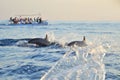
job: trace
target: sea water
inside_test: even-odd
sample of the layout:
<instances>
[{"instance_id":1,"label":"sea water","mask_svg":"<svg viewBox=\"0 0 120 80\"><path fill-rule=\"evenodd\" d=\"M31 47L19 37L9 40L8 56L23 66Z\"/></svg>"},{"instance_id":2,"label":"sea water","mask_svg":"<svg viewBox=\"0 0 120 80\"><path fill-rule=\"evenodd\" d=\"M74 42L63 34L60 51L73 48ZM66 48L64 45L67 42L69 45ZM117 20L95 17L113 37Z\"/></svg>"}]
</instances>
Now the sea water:
<instances>
[{"instance_id":1,"label":"sea water","mask_svg":"<svg viewBox=\"0 0 120 80\"><path fill-rule=\"evenodd\" d=\"M0 28L0 80L120 80L120 47L119 43L120 39L120 23L118 22L92 22L72 21L49 21L49 25L23 26L5 26L1 25ZM36 47L33 45L29 45L28 46L27 41L32 38L44 38L46 33L47 34L49 35L49 40L57 42L63 46L53 45L46 47ZM68 43L72 41L81 41L83 38L85 35L88 46L82 48L77 46L73 47L64 47L65 43Z\"/></svg>"}]
</instances>

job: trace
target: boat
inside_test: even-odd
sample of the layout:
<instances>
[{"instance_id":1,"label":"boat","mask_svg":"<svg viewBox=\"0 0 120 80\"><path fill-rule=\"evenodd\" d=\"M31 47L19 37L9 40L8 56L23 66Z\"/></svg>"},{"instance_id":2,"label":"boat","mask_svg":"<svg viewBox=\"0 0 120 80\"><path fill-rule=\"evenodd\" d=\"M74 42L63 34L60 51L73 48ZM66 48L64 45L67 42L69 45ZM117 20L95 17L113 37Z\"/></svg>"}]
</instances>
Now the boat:
<instances>
[{"instance_id":1,"label":"boat","mask_svg":"<svg viewBox=\"0 0 120 80\"><path fill-rule=\"evenodd\" d=\"M23 16L17 16L16 18L16 15L13 19L13 17L10 17L10 19L5 21L1 21L0 24L0 25L7 26L18 26L21 25L19 26L29 25L27 26L32 25L48 25L48 21L46 20L42 20L42 18L40 17L34 17L23 15L25 16L21 15Z\"/></svg>"}]
</instances>

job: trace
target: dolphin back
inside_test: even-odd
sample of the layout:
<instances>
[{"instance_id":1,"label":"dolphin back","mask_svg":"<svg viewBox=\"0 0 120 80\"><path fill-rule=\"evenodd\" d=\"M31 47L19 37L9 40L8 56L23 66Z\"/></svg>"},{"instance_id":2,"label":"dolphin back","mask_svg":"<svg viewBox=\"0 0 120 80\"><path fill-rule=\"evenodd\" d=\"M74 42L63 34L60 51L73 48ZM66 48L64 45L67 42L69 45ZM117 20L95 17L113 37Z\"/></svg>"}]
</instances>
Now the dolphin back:
<instances>
[{"instance_id":1,"label":"dolphin back","mask_svg":"<svg viewBox=\"0 0 120 80\"><path fill-rule=\"evenodd\" d=\"M87 46L86 42L82 41L73 41L67 44L69 46L74 46L75 45L79 47L83 47Z\"/></svg>"},{"instance_id":2,"label":"dolphin back","mask_svg":"<svg viewBox=\"0 0 120 80\"><path fill-rule=\"evenodd\" d=\"M29 39L28 43L35 44L39 46L49 46L50 44L51 43L46 40L41 38L35 38L30 40Z\"/></svg>"}]
</instances>

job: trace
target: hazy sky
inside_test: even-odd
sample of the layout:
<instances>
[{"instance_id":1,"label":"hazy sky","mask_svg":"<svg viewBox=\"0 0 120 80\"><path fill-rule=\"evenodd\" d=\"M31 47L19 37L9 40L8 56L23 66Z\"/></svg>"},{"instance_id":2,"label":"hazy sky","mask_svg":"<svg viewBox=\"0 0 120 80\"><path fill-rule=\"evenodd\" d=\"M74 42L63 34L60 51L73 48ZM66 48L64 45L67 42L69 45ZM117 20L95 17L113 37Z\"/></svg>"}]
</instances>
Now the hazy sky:
<instances>
[{"instance_id":1,"label":"hazy sky","mask_svg":"<svg viewBox=\"0 0 120 80\"><path fill-rule=\"evenodd\" d=\"M85 20L89 21L94 20L107 20L116 21L120 21L120 0L0 0L0 19L6 19L10 17L10 16L21 15L25 15L36 14L41 13L43 18L45 19L52 20Z\"/></svg>"}]
</instances>

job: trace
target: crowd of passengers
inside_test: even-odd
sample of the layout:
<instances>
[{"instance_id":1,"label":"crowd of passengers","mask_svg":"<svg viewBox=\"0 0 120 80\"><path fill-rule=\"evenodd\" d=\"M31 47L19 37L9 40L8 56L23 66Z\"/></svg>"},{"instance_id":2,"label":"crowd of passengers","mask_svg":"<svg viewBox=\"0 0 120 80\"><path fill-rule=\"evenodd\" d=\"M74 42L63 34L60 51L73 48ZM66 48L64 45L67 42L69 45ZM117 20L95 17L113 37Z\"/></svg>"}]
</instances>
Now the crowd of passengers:
<instances>
[{"instance_id":1,"label":"crowd of passengers","mask_svg":"<svg viewBox=\"0 0 120 80\"><path fill-rule=\"evenodd\" d=\"M9 21L11 25L12 24L28 24L37 23L41 23L42 22L42 18L41 17L33 18L35 19L31 18L27 17L29 18L24 17L26 18L19 17L21 18L16 17L12 18L11 16Z\"/></svg>"}]
</instances>

